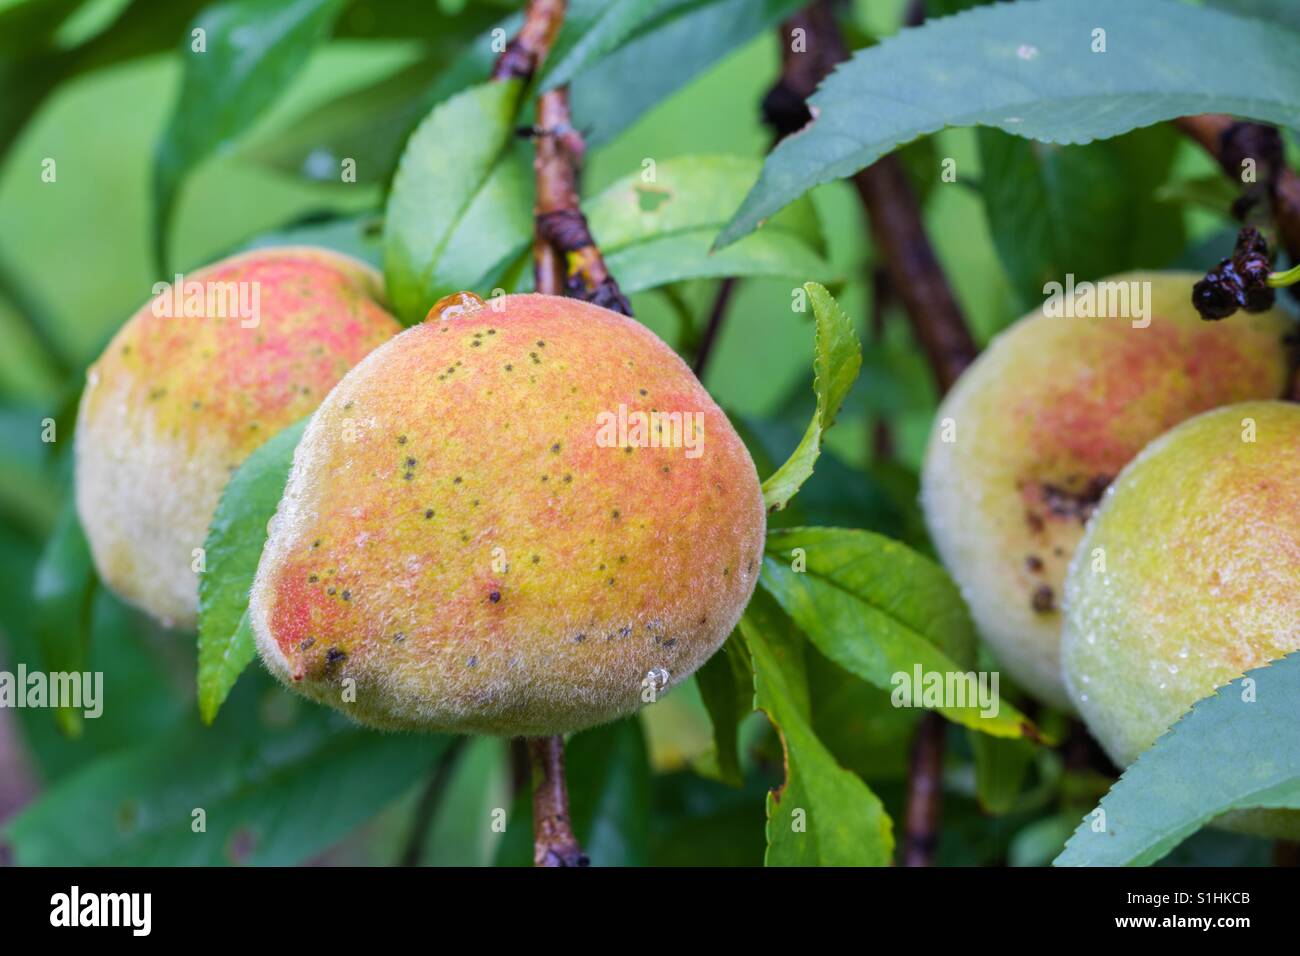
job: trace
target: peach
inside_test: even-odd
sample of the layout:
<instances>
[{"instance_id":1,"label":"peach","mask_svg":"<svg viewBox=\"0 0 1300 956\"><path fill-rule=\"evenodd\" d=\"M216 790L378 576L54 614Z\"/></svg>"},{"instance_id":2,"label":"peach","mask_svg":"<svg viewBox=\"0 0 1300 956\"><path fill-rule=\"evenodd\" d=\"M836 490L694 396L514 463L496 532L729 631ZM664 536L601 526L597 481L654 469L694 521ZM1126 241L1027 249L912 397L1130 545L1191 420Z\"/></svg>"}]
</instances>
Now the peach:
<instances>
[{"instance_id":1,"label":"peach","mask_svg":"<svg viewBox=\"0 0 1300 956\"><path fill-rule=\"evenodd\" d=\"M1196 702L1245 672L1300 649L1300 404L1275 401L1242 403L1196 416L1151 443L1125 468L1104 497L1075 555L1066 581L1062 655L1064 679L1072 699L1094 736L1118 765L1125 766L1150 745Z\"/></svg>"},{"instance_id":2,"label":"peach","mask_svg":"<svg viewBox=\"0 0 1300 956\"><path fill-rule=\"evenodd\" d=\"M359 261L323 249L286 247L240 254L195 272L142 307L118 332L88 373L76 431L75 500L99 575L113 591L170 625L192 629L196 620L201 549L225 482L252 450L282 428L311 412L344 373L375 347L401 330L385 309L380 275Z\"/></svg>"},{"instance_id":3,"label":"peach","mask_svg":"<svg viewBox=\"0 0 1300 956\"><path fill-rule=\"evenodd\" d=\"M1134 273L1110 277L1109 283L1148 283L1127 288L1149 290L1144 311L1130 305L1130 315L1109 317L1099 308L1092 317L1055 317L1040 307L1003 332L965 373L940 407L927 452L922 478L922 504L936 548L964 594L979 629L1011 676L1039 699L1058 707L1072 709L1060 676L1061 592L1066 570L1089 517L1106 486L1147 443L1184 419L1218 406L1256 398L1277 398L1285 388L1288 363L1283 341L1292 325L1281 311L1239 315L1222 323L1203 322L1190 303L1195 274Z\"/></svg>"},{"instance_id":4,"label":"peach","mask_svg":"<svg viewBox=\"0 0 1300 956\"><path fill-rule=\"evenodd\" d=\"M631 713L695 671L730 634L755 587L764 544L765 510L753 461L727 419L679 357L647 329L627 317L577 300L539 295L505 296L488 305L464 293L460 305L431 316L374 352L342 379L313 418L301 442L257 572L249 606L258 648L267 668L292 689L379 728L543 736L573 731Z\"/></svg>"}]
</instances>

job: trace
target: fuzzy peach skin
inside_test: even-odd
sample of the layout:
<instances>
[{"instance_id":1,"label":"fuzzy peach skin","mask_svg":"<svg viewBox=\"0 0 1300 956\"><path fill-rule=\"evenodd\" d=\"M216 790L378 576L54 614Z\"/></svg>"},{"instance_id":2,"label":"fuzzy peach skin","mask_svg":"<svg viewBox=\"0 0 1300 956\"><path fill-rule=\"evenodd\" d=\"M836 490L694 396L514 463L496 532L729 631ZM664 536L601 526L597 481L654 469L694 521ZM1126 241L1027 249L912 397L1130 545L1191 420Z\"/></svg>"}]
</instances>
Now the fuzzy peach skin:
<instances>
[{"instance_id":1,"label":"fuzzy peach skin","mask_svg":"<svg viewBox=\"0 0 1300 956\"><path fill-rule=\"evenodd\" d=\"M196 622L198 580L193 552L204 545L208 526L226 481L248 455L268 437L312 411L347 370L402 328L385 309L380 274L359 261L320 248L285 247L240 254L183 277L187 284L243 283L249 305L256 287L256 317L213 315L174 317L156 314L151 300L123 326L88 372L76 432L76 504L100 577L119 595L170 625L190 629Z\"/></svg>"},{"instance_id":2,"label":"fuzzy peach skin","mask_svg":"<svg viewBox=\"0 0 1300 956\"><path fill-rule=\"evenodd\" d=\"M1293 324L1278 310L1215 322L1202 321L1189 302L1196 275L1189 273L1132 273L1110 277L1113 282L1150 282L1150 326L1139 328L1123 317L1050 317L1041 309L1026 316L999 335L952 389L938 412L924 462L921 500L930 531L941 558L960 587L979 629L1011 676L1040 700L1072 710L1060 677L1059 651L1061 591L1067 568L1088 518L1105 487L1148 442L1181 421L1207 409L1247 399L1279 397L1285 388L1288 356L1283 340Z\"/></svg>"},{"instance_id":3,"label":"fuzzy peach skin","mask_svg":"<svg viewBox=\"0 0 1300 956\"><path fill-rule=\"evenodd\" d=\"M431 317L374 352L343 379L315 414L301 442L251 590L251 618L261 656L272 673L298 692L380 728L543 736L571 731L624 716L689 675L723 644L756 586L765 532L765 510L753 461L727 419L683 362L649 330L624 316L571 299L522 294L449 318ZM602 444L600 416L626 410L703 416L702 454L692 457L685 448Z\"/></svg>"},{"instance_id":4,"label":"fuzzy peach skin","mask_svg":"<svg viewBox=\"0 0 1300 956\"><path fill-rule=\"evenodd\" d=\"M1191 419L1153 442L1120 475L1103 500L1072 563L1066 583L1062 654L1065 685L1093 735L1120 767L1131 763L1196 702L1241 674L1300 649L1300 403L1252 402L1219 409ZM1300 835L1300 811L1247 811L1227 815L1219 821L1236 830L1293 839ZM1254 442L1242 439L1253 421Z\"/></svg>"}]
</instances>

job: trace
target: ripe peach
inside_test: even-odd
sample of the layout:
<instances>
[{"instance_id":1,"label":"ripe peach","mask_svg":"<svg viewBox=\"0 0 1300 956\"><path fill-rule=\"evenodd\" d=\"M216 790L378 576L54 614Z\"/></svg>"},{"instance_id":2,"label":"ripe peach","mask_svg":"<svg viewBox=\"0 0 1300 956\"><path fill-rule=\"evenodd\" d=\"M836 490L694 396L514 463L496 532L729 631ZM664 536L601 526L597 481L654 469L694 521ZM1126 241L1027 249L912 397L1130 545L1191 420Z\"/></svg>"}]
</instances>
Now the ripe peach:
<instances>
[{"instance_id":1,"label":"ripe peach","mask_svg":"<svg viewBox=\"0 0 1300 956\"><path fill-rule=\"evenodd\" d=\"M167 623L190 629L197 620L196 549L201 548L225 482L252 450L283 427L311 412L343 374L372 349L401 330L384 308L380 275L362 263L327 250L300 247L259 250L229 258L192 274L142 307L118 332L88 372L76 433L76 502L100 577L118 594Z\"/></svg>"},{"instance_id":2,"label":"ripe peach","mask_svg":"<svg viewBox=\"0 0 1300 956\"><path fill-rule=\"evenodd\" d=\"M1210 408L1247 399L1279 397L1286 386L1287 358L1282 341L1291 324L1280 311L1238 316L1221 324L1202 321L1189 302L1196 275L1131 273L1105 280L1111 283L1149 283L1148 320L1123 317L1055 317L1040 308L1004 331L966 372L939 408L922 475L922 503L934 543L965 597L980 630L1012 677L1044 702L1070 708L1059 674L1060 586L1087 519L1108 483L1148 442L1182 420Z\"/></svg>"},{"instance_id":3,"label":"ripe peach","mask_svg":"<svg viewBox=\"0 0 1300 956\"><path fill-rule=\"evenodd\" d=\"M1300 648L1300 404L1273 401L1243 403L1197 415L1151 443L1126 467L1104 497L1073 559L1066 583L1062 654L1065 685L1092 733L1119 766L1127 765L1169 728L1192 704L1243 673Z\"/></svg>"},{"instance_id":4,"label":"ripe peach","mask_svg":"<svg viewBox=\"0 0 1300 956\"><path fill-rule=\"evenodd\" d=\"M251 618L263 662L287 686L371 725L390 728L544 736L575 730L628 714L698 668L729 635L755 587L765 534L765 510L753 462L727 419L683 362L649 330L622 315L576 300L539 295L502 296L490 306L462 293L462 305L426 320L375 351L342 380L317 411L302 439L251 590Z\"/></svg>"}]
</instances>

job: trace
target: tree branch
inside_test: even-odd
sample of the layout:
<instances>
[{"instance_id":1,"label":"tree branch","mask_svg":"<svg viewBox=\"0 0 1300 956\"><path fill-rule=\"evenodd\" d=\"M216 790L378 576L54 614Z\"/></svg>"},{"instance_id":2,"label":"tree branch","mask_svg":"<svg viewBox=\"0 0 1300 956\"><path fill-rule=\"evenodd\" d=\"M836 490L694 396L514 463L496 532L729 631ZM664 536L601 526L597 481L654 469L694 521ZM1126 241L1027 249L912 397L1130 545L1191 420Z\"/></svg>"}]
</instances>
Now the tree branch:
<instances>
[{"instance_id":1,"label":"tree branch","mask_svg":"<svg viewBox=\"0 0 1300 956\"><path fill-rule=\"evenodd\" d=\"M551 248L551 254L537 252L535 263L538 291L562 282L551 294L565 294L631 316L631 306L610 273L591 235L586 219L579 206L577 179L585 149L581 135L571 124L567 88L559 88L543 93L539 100L534 167L537 193L536 227L537 237Z\"/></svg>"},{"instance_id":2,"label":"tree branch","mask_svg":"<svg viewBox=\"0 0 1300 956\"><path fill-rule=\"evenodd\" d=\"M532 132L535 142L534 168L536 188L534 262L535 286L540 293L575 297L630 316L631 307L609 271L591 235L585 216L580 209L577 182L585 150L583 139L571 123L567 86L543 92L538 98L536 125ZM530 81L545 59L561 28L566 10L565 0L529 0L523 26L498 58L491 73L494 80L519 79Z\"/></svg>"},{"instance_id":3,"label":"tree branch","mask_svg":"<svg viewBox=\"0 0 1300 956\"><path fill-rule=\"evenodd\" d=\"M710 311L710 315L696 354L693 369L696 377L702 381L705 370L720 331L722 323L735 288L736 282L735 277L727 277L721 281Z\"/></svg>"},{"instance_id":4,"label":"tree branch","mask_svg":"<svg viewBox=\"0 0 1300 956\"><path fill-rule=\"evenodd\" d=\"M960 308L926 234L917 203L903 167L895 155L886 156L855 175L853 181L866 208L875 245L886 266L894 293L902 304L942 393L947 391L979 353Z\"/></svg>"},{"instance_id":5,"label":"tree branch","mask_svg":"<svg viewBox=\"0 0 1300 956\"><path fill-rule=\"evenodd\" d=\"M1239 203L1234 212L1240 219L1254 202L1267 201L1282 245L1293 263L1300 262L1300 177L1285 164L1283 143L1279 131L1273 126L1236 120L1220 113L1177 118L1174 125L1203 148L1235 182L1242 185L1243 161L1251 158L1255 163L1255 183L1246 190L1244 205Z\"/></svg>"},{"instance_id":6,"label":"tree branch","mask_svg":"<svg viewBox=\"0 0 1300 956\"><path fill-rule=\"evenodd\" d=\"M566 10L566 0L529 0L524 22L519 32L508 44L494 65L491 76L492 80L518 79L530 81L552 46L562 24Z\"/></svg>"},{"instance_id":7,"label":"tree branch","mask_svg":"<svg viewBox=\"0 0 1300 956\"><path fill-rule=\"evenodd\" d=\"M854 183L868 215L877 254L883 261L893 293L901 303L929 363L941 393L947 391L979 352L960 308L926 234L918 205L900 161L892 154L854 175ZM764 101L765 116L786 136L812 120L805 100L828 73L848 56L829 0L817 0L782 25L783 79ZM910 762L903 858L907 866L924 866L932 861L941 821L943 760L946 730L942 716L930 711L919 722ZM802 29L806 52L796 52L790 40L795 29ZM914 3L907 19L911 26L923 19L924 7Z\"/></svg>"},{"instance_id":8,"label":"tree branch","mask_svg":"<svg viewBox=\"0 0 1300 956\"><path fill-rule=\"evenodd\" d=\"M871 292L870 310L865 336L877 349L884 345L888 310L892 297L888 271L878 264L871 269ZM870 415L869 420L871 429L868 445L874 461L885 461L894 457L894 437L888 420L882 415Z\"/></svg>"},{"instance_id":9,"label":"tree branch","mask_svg":"<svg viewBox=\"0 0 1300 956\"><path fill-rule=\"evenodd\" d=\"M931 865L937 847L941 821L943 765L945 745L945 719L935 711L926 711L919 721L910 756L903 840L903 865L909 867L922 867Z\"/></svg>"},{"instance_id":10,"label":"tree branch","mask_svg":"<svg viewBox=\"0 0 1300 956\"><path fill-rule=\"evenodd\" d=\"M541 867L589 866L589 859L582 851L572 830L569 814L567 789L564 766L564 742L562 736L527 739L527 748L533 772L533 807L535 840L534 865Z\"/></svg>"}]
</instances>

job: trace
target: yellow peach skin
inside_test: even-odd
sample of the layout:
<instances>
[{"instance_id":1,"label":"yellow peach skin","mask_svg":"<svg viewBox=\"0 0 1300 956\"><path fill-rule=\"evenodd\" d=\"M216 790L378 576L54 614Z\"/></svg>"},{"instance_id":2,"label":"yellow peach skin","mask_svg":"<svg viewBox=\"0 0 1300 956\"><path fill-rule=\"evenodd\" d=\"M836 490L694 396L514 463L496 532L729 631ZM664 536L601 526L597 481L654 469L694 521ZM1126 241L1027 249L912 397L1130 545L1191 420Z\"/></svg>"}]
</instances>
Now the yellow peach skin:
<instances>
[{"instance_id":1,"label":"yellow peach skin","mask_svg":"<svg viewBox=\"0 0 1300 956\"><path fill-rule=\"evenodd\" d=\"M1191 419L1154 441L1125 469L1104 498L1076 554L1066 582L1062 653L1064 678L1072 698L1092 732L1117 764L1127 766L1195 702L1245 672L1300 649L1300 403L1253 402L1224 407Z\"/></svg>"},{"instance_id":2,"label":"yellow peach skin","mask_svg":"<svg viewBox=\"0 0 1300 956\"><path fill-rule=\"evenodd\" d=\"M114 592L172 626L191 628L196 621L198 582L196 557L226 481L248 455L265 440L314 409L343 374L371 350L401 330L385 309L380 275L365 264L323 249L287 247L240 254L185 276L176 293L165 292L144 306L127 322L88 371L76 432L76 503L100 577Z\"/></svg>"},{"instance_id":3,"label":"yellow peach skin","mask_svg":"<svg viewBox=\"0 0 1300 956\"><path fill-rule=\"evenodd\" d=\"M1279 397L1285 388L1288 357L1283 340L1293 325L1279 309L1216 323L1202 320L1189 303L1195 275L1188 273L1132 273L1111 277L1110 282L1149 283L1149 326L1129 317L1052 317L1040 308L1004 331L966 372L939 408L922 474L922 505L939 555L961 588L980 631L1011 676L1044 702L1072 710L1060 677L1061 589L1069 562L1098 498L1111 480L1148 442L1183 420L1217 406L1250 399Z\"/></svg>"},{"instance_id":4,"label":"yellow peach skin","mask_svg":"<svg viewBox=\"0 0 1300 956\"><path fill-rule=\"evenodd\" d=\"M259 650L268 668L290 687L368 724L386 728L542 736L571 731L626 715L694 672L731 633L756 584L765 533L765 510L753 462L727 419L681 360L647 329L624 316L571 299L523 294L423 322L377 350L342 380L314 415L300 445L259 566L249 605ZM696 452L684 447L687 432L666 427L656 447L646 447L646 434L607 428L611 420L652 413L682 415L688 429L698 416Z\"/></svg>"}]
</instances>

